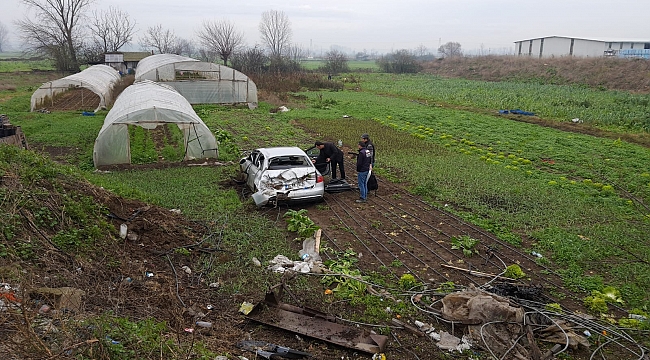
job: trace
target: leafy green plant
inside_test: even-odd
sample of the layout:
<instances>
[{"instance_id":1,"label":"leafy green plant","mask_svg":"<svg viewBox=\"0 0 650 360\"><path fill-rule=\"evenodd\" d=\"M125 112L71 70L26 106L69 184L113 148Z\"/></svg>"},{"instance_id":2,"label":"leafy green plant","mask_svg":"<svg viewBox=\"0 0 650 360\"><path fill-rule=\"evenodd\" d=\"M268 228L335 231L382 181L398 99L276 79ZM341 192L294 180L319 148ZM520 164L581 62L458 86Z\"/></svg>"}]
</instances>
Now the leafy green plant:
<instances>
[{"instance_id":1,"label":"leafy green plant","mask_svg":"<svg viewBox=\"0 0 650 360\"><path fill-rule=\"evenodd\" d=\"M476 246L479 242L479 240L472 238L467 235L464 235L459 237L452 237L452 246L451 248L455 250L459 250L459 249L463 251L464 256L471 257L474 253L478 254L478 249L477 251Z\"/></svg>"},{"instance_id":2,"label":"leafy green plant","mask_svg":"<svg viewBox=\"0 0 650 360\"><path fill-rule=\"evenodd\" d=\"M513 279L518 279L525 278L526 274L522 271L521 267L517 264L513 264L506 267L506 270L503 275L505 277Z\"/></svg>"},{"instance_id":3,"label":"leafy green plant","mask_svg":"<svg viewBox=\"0 0 650 360\"><path fill-rule=\"evenodd\" d=\"M329 287L336 285L332 291L338 296L342 298L353 298L362 297L366 291L366 284L360 280L366 280L366 277L361 275L360 269L356 268L356 263L358 262L357 255L353 250L349 249L342 253L339 253L337 258L333 260L328 260L323 263L333 273L342 275L328 275L323 277L320 282Z\"/></svg>"},{"instance_id":4,"label":"leafy green plant","mask_svg":"<svg viewBox=\"0 0 650 360\"><path fill-rule=\"evenodd\" d=\"M583 300L584 305L591 311L597 313L607 313L608 309L607 305L608 303L615 304L624 304L624 300L622 299L621 294L619 290L612 286L606 286L601 291L593 290L590 296L585 297Z\"/></svg>"},{"instance_id":5,"label":"leafy green plant","mask_svg":"<svg viewBox=\"0 0 650 360\"><path fill-rule=\"evenodd\" d=\"M554 312L560 314L563 312L561 305L557 303L548 303L544 305L546 310Z\"/></svg>"},{"instance_id":6,"label":"leafy green plant","mask_svg":"<svg viewBox=\"0 0 650 360\"><path fill-rule=\"evenodd\" d=\"M450 293L456 291L456 285L453 281L449 281L447 282L442 283L434 290L445 293Z\"/></svg>"},{"instance_id":7,"label":"leafy green plant","mask_svg":"<svg viewBox=\"0 0 650 360\"><path fill-rule=\"evenodd\" d=\"M422 285L415 278L412 274L410 274L406 273L401 276L399 280L399 284L402 289L407 290L411 290Z\"/></svg>"},{"instance_id":8,"label":"leafy green plant","mask_svg":"<svg viewBox=\"0 0 650 360\"><path fill-rule=\"evenodd\" d=\"M601 314L608 312L608 308L606 300L600 296L589 295L583 299L583 303L587 309L592 312Z\"/></svg>"},{"instance_id":9,"label":"leafy green plant","mask_svg":"<svg viewBox=\"0 0 650 360\"><path fill-rule=\"evenodd\" d=\"M294 210L289 210L284 214L287 224L287 230L298 233L299 236L304 238L311 237L320 227L315 224L313 220L306 216L307 211L306 209L302 209L298 211Z\"/></svg>"}]
</instances>

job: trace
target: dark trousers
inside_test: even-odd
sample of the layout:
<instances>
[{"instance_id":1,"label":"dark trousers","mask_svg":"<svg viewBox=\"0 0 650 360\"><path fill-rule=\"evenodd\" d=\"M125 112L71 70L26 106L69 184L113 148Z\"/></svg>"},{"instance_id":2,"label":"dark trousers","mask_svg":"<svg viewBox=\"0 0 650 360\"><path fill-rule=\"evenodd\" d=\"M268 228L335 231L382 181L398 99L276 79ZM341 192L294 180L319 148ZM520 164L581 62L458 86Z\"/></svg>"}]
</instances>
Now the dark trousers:
<instances>
[{"instance_id":1,"label":"dark trousers","mask_svg":"<svg viewBox=\"0 0 650 360\"><path fill-rule=\"evenodd\" d=\"M344 164L343 159L331 159L330 163L331 163L332 178L336 178L337 170L337 164L340 168L341 179L345 179L345 175Z\"/></svg>"}]
</instances>

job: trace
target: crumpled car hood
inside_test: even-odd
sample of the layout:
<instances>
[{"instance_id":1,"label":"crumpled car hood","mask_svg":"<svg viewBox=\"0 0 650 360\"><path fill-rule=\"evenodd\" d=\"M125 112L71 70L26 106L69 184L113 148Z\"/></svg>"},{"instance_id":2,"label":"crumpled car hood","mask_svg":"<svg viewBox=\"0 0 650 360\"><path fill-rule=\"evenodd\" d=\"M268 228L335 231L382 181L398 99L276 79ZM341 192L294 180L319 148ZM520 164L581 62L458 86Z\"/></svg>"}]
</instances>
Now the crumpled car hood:
<instances>
[{"instance_id":1,"label":"crumpled car hood","mask_svg":"<svg viewBox=\"0 0 650 360\"><path fill-rule=\"evenodd\" d=\"M293 190L305 189L314 187L316 183L316 174L313 168L306 167L304 168L296 168L280 170L266 170L260 179L256 181L257 192L252 196L257 206L262 206L267 204L270 198L282 194L287 194Z\"/></svg>"}]
</instances>

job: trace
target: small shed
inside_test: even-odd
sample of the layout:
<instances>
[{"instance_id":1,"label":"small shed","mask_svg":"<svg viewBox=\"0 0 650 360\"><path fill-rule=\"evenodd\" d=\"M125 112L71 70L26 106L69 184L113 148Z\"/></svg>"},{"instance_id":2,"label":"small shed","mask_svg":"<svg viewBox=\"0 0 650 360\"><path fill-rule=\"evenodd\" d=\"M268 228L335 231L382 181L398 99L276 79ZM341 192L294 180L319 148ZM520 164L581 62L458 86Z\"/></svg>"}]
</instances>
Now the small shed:
<instances>
[{"instance_id":1,"label":"small shed","mask_svg":"<svg viewBox=\"0 0 650 360\"><path fill-rule=\"evenodd\" d=\"M80 92L80 99L76 99L76 103L80 101L80 106L96 106L95 112L106 107L112 100L112 94L114 86L120 81L121 77L118 72L109 66L105 65L93 65L78 73L70 75L66 77L45 83L34 92L31 98L31 111L44 107L50 107L54 106L57 100L57 95L66 92L77 89L87 89L91 92ZM83 98L86 93L90 95Z\"/></svg>"},{"instance_id":2,"label":"small shed","mask_svg":"<svg viewBox=\"0 0 650 360\"><path fill-rule=\"evenodd\" d=\"M136 70L135 81L149 80L164 83L174 88L192 104L206 104L210 103L225 104L246 104L251 108L256 108L258 104L256 84L246 75L234 69L223 65L211 63L173 54L159 54L147 57L140 61Z\"/></svg>"},{"instance_id":3,"label":"small shed","mask_svg":"<svg viewBox=\"0 0 650 360\"><path fill-rule=\"evenodd\" d=\"M134 74L138 64L144 58L152 55L152 52L116 52L112 53L104 53L105 60L105 64L112 67L123 74Z\"/></svg>"},{"instance_id":4,"label":"small shed","mask_svg":"<svg viewBox=\"0 0 650 360\"><path fill-rule=\"evenodd\" d=\"M183 134L185 150L185 161L197 158L216 158L218 154L216 139L209 129L193 109L189 102L174 89L167 85L145 80L127 87L117 99L108 114L94 144L93 160L96 167L117 164L130 164L131 158L128 125L134 125L149 129L155 129L158 125L171 124L176 124Z\"/></svg>"}]
</instances>

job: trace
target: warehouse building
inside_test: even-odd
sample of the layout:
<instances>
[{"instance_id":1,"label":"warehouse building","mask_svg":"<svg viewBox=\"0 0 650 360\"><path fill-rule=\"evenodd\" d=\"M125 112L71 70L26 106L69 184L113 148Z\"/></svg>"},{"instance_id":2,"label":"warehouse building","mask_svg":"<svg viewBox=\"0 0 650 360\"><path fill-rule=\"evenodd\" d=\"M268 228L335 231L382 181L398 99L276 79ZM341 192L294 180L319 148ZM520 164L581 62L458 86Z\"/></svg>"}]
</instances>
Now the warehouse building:
<instances>
[{"instance_id":1,"label":"warehouse building","mask_svg":"<svg viewBox=\"0 0 650 360\"><path fill-rule=\"evenodd\" d=\"M515 41L515 53L520 56L533 56L541 58L566 56L587 57L619 56L620 57L635 57L650 58L650 40L643 41L633 40L601 40L559 36L544 37Z\"/></svg>"}]
</instances>

